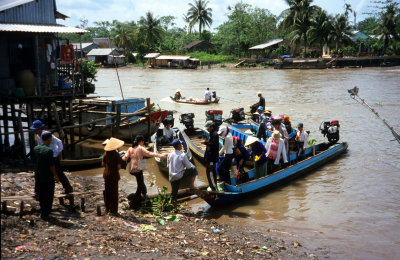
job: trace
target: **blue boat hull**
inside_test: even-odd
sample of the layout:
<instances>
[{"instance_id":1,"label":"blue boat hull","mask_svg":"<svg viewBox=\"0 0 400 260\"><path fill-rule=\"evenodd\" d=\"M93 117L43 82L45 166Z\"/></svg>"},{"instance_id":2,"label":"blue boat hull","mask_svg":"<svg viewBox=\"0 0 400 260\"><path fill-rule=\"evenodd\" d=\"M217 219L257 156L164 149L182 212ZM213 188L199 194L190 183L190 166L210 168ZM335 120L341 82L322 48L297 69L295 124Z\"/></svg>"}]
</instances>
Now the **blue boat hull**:
<instances>
[{"instance_id":1,"label":"blue boat hull","mask_svg":"<svg viewBox=\"0 0 400 260\"><path fill-rule=\"evenodd\" d=\"M258 193L265 192L282 183L302 176L316 168L327 163L343 153L347 150L348 144L345 142L333 145L332 145L327 149L323 151L318 150L320 146L322 148L329 145L323 143L315 146L316 155L277 172L273 174L242 184L235 186L229 185L225 185L225 190L226 191L208 195L204 198L209 205L216 206L227 205L235 203L243 199L253 196ZM253 170L249 171L249 175L254 175L251 171L255 171Z\"/></svg>"}]
</instances>

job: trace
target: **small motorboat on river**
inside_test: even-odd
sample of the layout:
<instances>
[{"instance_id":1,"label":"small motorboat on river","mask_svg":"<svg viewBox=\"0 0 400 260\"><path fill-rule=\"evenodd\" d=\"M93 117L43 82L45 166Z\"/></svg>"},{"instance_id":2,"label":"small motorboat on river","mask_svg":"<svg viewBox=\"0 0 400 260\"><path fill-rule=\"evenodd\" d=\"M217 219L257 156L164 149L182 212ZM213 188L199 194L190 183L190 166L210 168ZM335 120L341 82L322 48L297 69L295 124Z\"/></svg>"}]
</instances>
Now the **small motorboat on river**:
<instances>
[{"instance_id":1,"label":"small motorboat on river","mask_svg":"<svg viewBox=\"0 0 400 260\"><path fill-rule=\"evenodd\" d=\"M206 100L194 99L193 98L187 99L184 98L180 99L175 99L174 97L170 96L171 100L175 101L174 102L187 104L204 105L218 103L220 99L217 96L216 98L211 100L211 101Z\"/></svg>"}]
</instances>

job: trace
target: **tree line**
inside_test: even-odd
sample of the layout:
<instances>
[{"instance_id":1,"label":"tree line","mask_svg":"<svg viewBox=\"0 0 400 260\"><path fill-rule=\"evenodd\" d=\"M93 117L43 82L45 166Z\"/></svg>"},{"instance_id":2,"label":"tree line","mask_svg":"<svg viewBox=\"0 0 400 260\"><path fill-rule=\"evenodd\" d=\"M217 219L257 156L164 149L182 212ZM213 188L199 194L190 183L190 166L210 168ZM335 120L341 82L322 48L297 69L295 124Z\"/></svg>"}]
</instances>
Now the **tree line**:
<instances>
[{"instance_id":1,"label":"tree line","mask_svg":"<svg viewBox=\"0 0 400 260\"><path fill-rule=\"evenodd\" d=\"M90 31L82 36L82 42L92 42L93 38L111 38L115 46L125 49L127 57L133 61L132 52L138 53L139 60L148 52L160 52L164 54L185 54L184 46L195 40L204 40L210 42L213 46L208 52L212 54L229 55L239 57L247 57L251 54L248 49L252 46L266 42L272 39L281 38L287 40L286 44L281 45L272 51L262 54L271 58L275 58L285 54L306 57L321 57L323 45L327 45L335 54L356 55L360 49L360 41L362 41L362 47L369 52L378 55L400 55L400 14L399 3L394 0L373 1L372 11L367 18L359 22L349 20L352 14L355 20L357 14L349 4L345 3L343 7L343 13L332 15L318 6L313 4L313 0L285 0L289 7L277 16L273 14L267 9L255 7L241 1L227 7L227 14L226 21L215 29L215 33L209 30L212 24L212 10L209 6L209 1L203 0L194 0L193 4L189 3L187 11L179 18L171 15L159 17L149 11L137 21L121 22L117 20L111 21L95 21L93 26L88 26L88 20L81 18L81 24L76 26ZM351 36L356 29L372 37L354 41ZM75 35L66 35L71 42L79 42L79 37ZM177 19L183 19L186 25L181 28L176 26Z\"/></svg>"}]
</instances>

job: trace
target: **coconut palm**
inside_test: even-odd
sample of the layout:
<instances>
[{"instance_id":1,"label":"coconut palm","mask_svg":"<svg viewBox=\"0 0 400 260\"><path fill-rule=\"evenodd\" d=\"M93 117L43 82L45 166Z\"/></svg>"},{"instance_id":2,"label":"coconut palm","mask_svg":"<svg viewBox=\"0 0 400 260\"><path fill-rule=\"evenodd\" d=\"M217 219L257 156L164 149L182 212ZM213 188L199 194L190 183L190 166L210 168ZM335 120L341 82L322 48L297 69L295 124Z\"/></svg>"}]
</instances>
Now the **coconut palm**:
<instances>
[{"instance_id":1,"label":"coconut palm","mask_svg":"<svg viewBox=\"0 0 400 260\"><path fill-rule=\"evenodd\" d=\"M382 11L380 15L381 17L381 23L374 29L374 33L380 34L379 35L380 40L384 42L384 46L383 53L385 53L390 44L393 39L399 39L400 37L397 31L396 30L396 20L400 20L398 15L397 17L396 14L397 4L393 3L386 5L384 11Z\"/></svg>"},{"instance_id":2,"label":"coconut palm","mask_svg":"<svg viewBox=\"0 0 400 260\"><path fill-rule=\"evenodd\" d=\"M132 46L135 36L135 24L133 23L124 23L118 22L111 30L113 37L113 43L119 48L123 47L124 51Z\"/></svg>"},{"instance_id":3,"label":"coconut palm","mask_svg":"<svg viewBox=\"0 0 400 260\"><path fill-rule=\"evenodd\" d=\"M188 25L188 34L191 34L192 30L192 26L190 22L190 19L187 14L183 14L183 19Z\"/></svg>"},{"instance_id":4,"label":"coconut palm","mask_svg":"<svg viewBox=\"0 0 400 260\"><path fill-rule=\"evenodd\" d=\"M291 39L291 43L294 47L302 43L304 44L304 54L306 54L307 50L307 45L308 47L310 41L309 38L310 32L309 32L311 25L311 20L309 16L305 13L299 13L297 16L295 23L291 28L293 29L289 35Z\"/></svg>"},{"instance_id":5,"label":"coconut palm","mask_svg":"<svg viewBox=\"0 0 400 260\"><path fill-rule=\"evenodd\" d=\"M332 23L333 17L329 16L326 11L321 9L322 10L319 10L311 20L311 26L308 32L310 41L310 44L318 43L320 46L321 51L322 49L324 44L329 44L331 40L333 29Z\"/></svg>"},{"instance_id":6,"label":"coconut palm","mask_svg":"<svg viewBox=\"0 0 400 260\"><path fill-rule=\"evenodd\" d=\"M161 40L163 33L163 29L161 25L160 20L153 16L153 14L149 11L146 13L146 17L141 17L141 18L138 23L139 25L139 32L142 37L143 37L143 43L147 45L150 49L154 48L157 43Z\"/></svg>"},{"instance_id":7,"label":"coconut palm","mask_svg":"<svg viewBox=\"0 0 400 260\"><path fill-rule=\"evenodd\" d=\"M189 4L190 7L188 11L187 16L190 20L190 22L189 26L193 26L198 23L199 27L199 31L200 37L201 39L201 35L202 29L206 26L210 27L212 23L212 9L208 7L207 6L209 2L204 0L195 0L194 4L190 3Z\"/></svg>"},{"instance_id":8,"label":"coconut palm","mask_svg":"<svg viewBox=\"0 0 400 260\"><path fill-rule=\"evenodd\" d=\"M352 42L351 35L352 37L352 32L351 27L349 24L348 20L345 15L341 14L343 15L337 15L335 18L333 25L333 32L332 34L333 42L335 42L336 48L335 47L336 52L338 51L338 47Z\"/></svg>"}]
</instances>

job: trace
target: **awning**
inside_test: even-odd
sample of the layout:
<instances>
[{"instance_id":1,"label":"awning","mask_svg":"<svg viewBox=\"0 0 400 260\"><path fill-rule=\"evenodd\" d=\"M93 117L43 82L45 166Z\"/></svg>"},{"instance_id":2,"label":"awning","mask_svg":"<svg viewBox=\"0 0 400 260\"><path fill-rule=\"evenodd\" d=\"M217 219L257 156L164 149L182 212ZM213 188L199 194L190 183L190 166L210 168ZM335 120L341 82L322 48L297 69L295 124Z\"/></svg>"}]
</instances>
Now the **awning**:
<instances>
[{"instance_id":1,"label":"awning","mask_svg":"<svg viewBox=\"0 0 400 260\"><path fill-rule=\"evenodd\" d=\"M72 27L61 25L46 25L28 24L6 23L0 23L0 32L19 32L40 33L69 33L82 34L90 31L88 31L83 29Z\"/></svg>"},{"instance_id":2,"label":"awning","mask_svg":"<svg viewBox=\"0 0 400 260\"><path fill-rule=\"evenodd\" d=\"M267 42L259 45L254 46L248 49L251 50L262 50L272 46L276 44L278 44L284 41L283 39L274 39L272 40Z\"/></svg>"}]
</instances>

